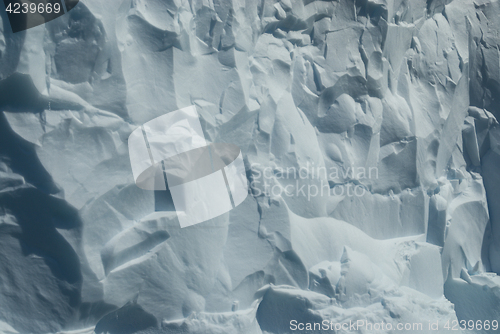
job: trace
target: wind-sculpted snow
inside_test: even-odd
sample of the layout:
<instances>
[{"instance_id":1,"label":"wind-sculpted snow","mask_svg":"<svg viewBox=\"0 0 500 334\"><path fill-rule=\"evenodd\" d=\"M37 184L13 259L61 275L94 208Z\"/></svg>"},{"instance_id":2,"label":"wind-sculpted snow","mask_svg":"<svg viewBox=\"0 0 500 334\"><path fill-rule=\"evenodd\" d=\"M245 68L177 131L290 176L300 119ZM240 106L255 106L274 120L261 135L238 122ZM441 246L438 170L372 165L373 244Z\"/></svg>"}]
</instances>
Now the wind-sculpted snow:
<instances>
[{"instance_id":1,"label":"wind-sculpted snow","mask_svg":"<svg viewBox=\"0 0 500 334\"><path fill-rule=\"evenodd\" d=\"M500 257L500 130L498 123L500 87L500 4L493 0L376 1L236 0L81 0L68 14L26 31L13 34L2 9L0 32L0 333L24 333L289 333L291 321L340 324L359 320L395 325L403 323L439 324L437 332L445 332L444 325L462 320L498 320ZM137 127L162 115L194 104L207 142L230 143L241 148L250 190L247 200L229 212L201 224L182 228L166 192L142 190L135 184L130 163L127 139Z\"/></svg>"}]
</instances>

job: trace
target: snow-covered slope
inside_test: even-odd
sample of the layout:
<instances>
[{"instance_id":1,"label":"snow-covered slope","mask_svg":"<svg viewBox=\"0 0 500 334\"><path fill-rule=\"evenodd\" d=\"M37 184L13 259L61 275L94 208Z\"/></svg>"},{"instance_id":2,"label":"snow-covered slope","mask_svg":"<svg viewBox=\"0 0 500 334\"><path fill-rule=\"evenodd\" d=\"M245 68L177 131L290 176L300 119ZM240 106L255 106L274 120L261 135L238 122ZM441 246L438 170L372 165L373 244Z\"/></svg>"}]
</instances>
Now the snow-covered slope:
<instances>
[{"instance_id":1,"label":"snow-covered slope","mask_svg":"<svg viewBox=\"0 0 500 334\"><path fill-rule=\"evenodd\" d=\"M433 333L448 332L445 326L465 320L498 320L500 307L500 205L500 102L500 3L495 0L349 0L327 1L295 0L82 0L69 13L46 24L13 35L0 4L0 248L0 333L294 333L292 322L340 324L359 321L386 324L377 332L390 333L387 324L421 324ZM126 140L133 130L152 119L190 104L196 106L207 141L236 144L243 154L251 194L234 210L201 224L181 229L175 212L158 210L170 206L165 193L142 190L134 184ZM495 332L475 327L472 332ZM405 333L423 332L406 327Z\"/></svg>"}]
</instances>

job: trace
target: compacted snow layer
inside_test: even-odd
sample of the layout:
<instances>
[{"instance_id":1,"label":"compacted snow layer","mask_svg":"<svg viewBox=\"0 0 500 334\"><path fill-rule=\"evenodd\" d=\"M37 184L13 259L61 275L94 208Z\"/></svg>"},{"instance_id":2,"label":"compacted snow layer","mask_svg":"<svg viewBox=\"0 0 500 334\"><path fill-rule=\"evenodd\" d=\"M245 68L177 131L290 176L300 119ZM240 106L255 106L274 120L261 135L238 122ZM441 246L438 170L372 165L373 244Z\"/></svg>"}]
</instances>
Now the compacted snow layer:
<instances>
[{"instance_id":1,"label":"compacted snow layer","mask_svg":"<svg viewBox=\"0 0 500 334\"><path fill-rule=\"evenodd\" d=\"M423 324L423 331L445 332L445 325L462 320L499 320L500 228L500 127L497 120L500 114L499 1L489 0L334 1L276 0L82 0L69 13L46 24L13 35L3 9L0 18L0 306L0 333L294 333L290 322L342 324L351 321L391 324ZM194 104L207 141L236 144L242 150L250 192L246 200L230 212L201 224L181 229L167 193L142 190L134 184L126 141L132 131L151 119Z\"/></svg>"}]
</instances>

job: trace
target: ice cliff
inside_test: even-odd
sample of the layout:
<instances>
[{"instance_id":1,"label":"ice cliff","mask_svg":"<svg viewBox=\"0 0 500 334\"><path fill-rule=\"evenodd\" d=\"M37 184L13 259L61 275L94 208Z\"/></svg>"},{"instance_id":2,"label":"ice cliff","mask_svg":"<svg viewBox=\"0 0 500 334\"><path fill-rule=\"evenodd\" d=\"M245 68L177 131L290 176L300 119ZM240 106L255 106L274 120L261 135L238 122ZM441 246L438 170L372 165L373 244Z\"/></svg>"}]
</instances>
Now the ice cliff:
<instances>
[{"instance_id":1,"label":"ice cliff","mask_svg":"<svg viewBox=\"0 0 500 334\"><path fill-rule=\"evenodd\" d=\"M348 0L326 1L292 0L82 0L69 13L43 25L14 34L2 7L0 46L0 333L23 333L289 333L291 319L302 323L327 321L337 323L367 319L373 322L439 324L440 332L448 321L500 319L500 190L500 2L493 0ZM134 129L157 116L191 105L196 106L207 141L237 144L243 153L251 194L235 210L207 222L181 229L175 212L160 210L167 205L163 193L138 189L133 180L126 140Z\"/></svg>"}]
</instances>

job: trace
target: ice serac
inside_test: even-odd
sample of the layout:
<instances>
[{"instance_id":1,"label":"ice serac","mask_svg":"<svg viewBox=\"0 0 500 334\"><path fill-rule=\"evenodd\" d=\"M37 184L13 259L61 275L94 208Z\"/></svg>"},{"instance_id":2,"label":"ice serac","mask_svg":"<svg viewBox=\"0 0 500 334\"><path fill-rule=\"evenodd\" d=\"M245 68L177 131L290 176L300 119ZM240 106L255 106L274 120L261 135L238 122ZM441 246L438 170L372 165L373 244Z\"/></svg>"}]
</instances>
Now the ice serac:
<instances>
[{"instance_id":1,"label":"ice serac","mask_svg":"<svg viewBox=\"0 0 500 334\"><path fill-rule=\"evenodd\" d=\"M347 261L350 252L360 253L359 258L363 259L366 268L376 268L384 275L372 275L376 277L385 276L397 286L408 286L432 297L439 298L443 293L442 286L443 280L440 262L440 252L438 247L424 242L422 234L410 237L381 240L373 239L357 228L345 222L336 220L332 218L323 218L305 219L290 212L290 220L292 228L292 246L308 268L313 268L314 265L323 261L338 261L342 264Z\"/></svg>"},{"instance_id":2,"label":"ice serac","mask_svg":"<svg viewBox=\"0 0 500 334\"><path fill-rule=\"evenodd\" d=\"M494 0L328 1L276 0L250 1L81 0L65 2L72 10L62 17L21 33L11 32L5 12L0 14L0 283L0 331L8 333L200 333L288 333L291 320L340 323L351 320L371 319L375 322L439 324L460 320L497 318L500 263L500 132L499 2ZM155 208L174 208L168 197L136 186L128 148L130 134L144 123L192 105L201 120L198 135L207 141L236 145L241 149L246 177L251 189L245 200L233 210L207 222L181 229L175 211L155 212Z\"/></svg>"},{"instance_id":3,"label":"ice serac","mask_svg":"<svg viewBox=\"0 0 500 334\"><path fill-rule=\"evenodd\" d=\"M455 309L458 319L471 320L475 322L484 319L494 319L487 322L489 324L500 316L498 306L500 302L500 295L498 275L486 273L479 274L465 269L461 273L461 278L452 278L451 275L445 283L445 292L448 299L455 304ZM489 330L484 327L476 331L479 333L485 333Z\"/></svg>"},{"instance_id":4,"label":"ice serac","mask_svg":"<svg viewBox=\"0 0 500 334\"><path fill-rule=\"evenodd\" d=\"M387 324L396 327L398 323L421 323L424 332L430 320L434 325L437 321L439 329L435 333L445 333L449 330L443 329L447 323L456 322L456 317L451 303L445 299L439 300L434 300L411 289L403 288L386 290L383 295L376 298L382 298L383 302L378 302L368 307L346 307L336 301L316 292L299 290L289 286L265 286L257 294L262 300L257 311L257 318L263 330L272 333L293 333L294 324L302 323L317 327L309 332L316 333L333 333L335 324L359 324L359 331L369 329L368 321L372 324L384 322L387 329ZM415 327L415 332L421 331L420 327ZM326 327L322 327L323 323L326 319ZM424 322L419 322L424 318L428 319Z\"/></svg>"}]
</instances>

